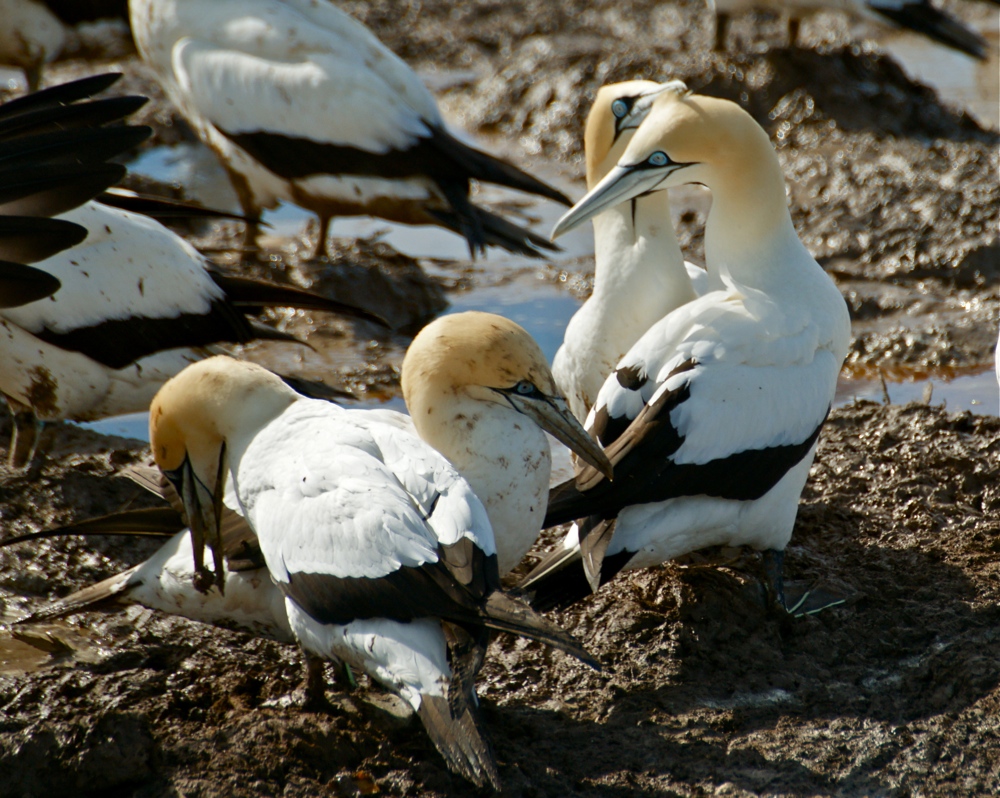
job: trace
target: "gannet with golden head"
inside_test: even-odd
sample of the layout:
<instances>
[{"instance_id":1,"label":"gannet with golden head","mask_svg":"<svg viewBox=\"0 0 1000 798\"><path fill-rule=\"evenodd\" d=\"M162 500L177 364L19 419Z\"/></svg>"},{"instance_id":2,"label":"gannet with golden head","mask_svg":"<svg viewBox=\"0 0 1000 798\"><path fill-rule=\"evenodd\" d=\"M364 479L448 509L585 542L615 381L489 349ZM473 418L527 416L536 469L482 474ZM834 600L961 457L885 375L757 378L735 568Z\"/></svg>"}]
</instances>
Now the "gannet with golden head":
<instances>
[{"instance_id":1,"label":"gannet with golden head","mask_svg":"<svg viewBox=\"0 0 1000 798\"><path fill-rule=\"evenodd\" d=\"M200 538L216 545L223 486L230 474L242 513L256 535L270 574L285 597L290 628L306 652L349 664L394 690L412 705L450 766L477 783L499 783L495 765L475 721L474 678L489 628L527 635L588 658L571 639L498 591L497 546L488 512L458 469L413 433L375 411L348 411L300 396L264 369L222 357L194 364L164 386L150 409L150 431L153 456L183 497L198 553ZM526 333L505 320L485 314L459 314L431 324L414 340L403 366L411 412L429 417L420 433L460 422L465 429L481 426L503 437L507 431L494 423L496 417L507 418L512 430L540 423L565 439L563 423L586 441L582 428L535 385L548 372L537 373L536 351ZM525 468L527 464L492 461L489 445L484 452L465 451L465 469L477 459L499 470ZM461 432L439 431L434 444L443 448L462 440ZM428 352L465 337L479 344L464 348L456 344L441 357ZM575 447L607 471L596 445ZM502 490L508 481L503 473L493 488ZM222 573L221 556L215 559L216 581ZM200 588L209 588L199 563ZM541 503L532 516L537 527Z\"/></svg>"},{"instance_id":2,"label":"gannet with golden head","mask_svg":"<svg viewBox=\"0 0 1000 798\"><path fill-rule=\"evenodd\" d=\"M847 306L835 285L807 251L795 232L787 205L783 172L767 135L746 111L729 101L675 91L662 93L615 167L555 226L557 236L611 207L644 194L688 183L703 183L713 194L705 232L706 268L724 286L677 309L651 328L622 359L605 383L587 421L588 430L601 441L616 470L613 483L587 465L551 494L545 525L577 520L563 544L528 576L524 588L535 593L536 608L570 603L624 570L650 566L711 545L748 545L765 552L778 598L783 601L780 562L792 532L798 503L851 337Z\"/></svg>"},{"instance_id":3,"label":"gannet with golden head","mask_svg":"<svg viewBox=\"0 0 1000 798\"><path fill-rule=\"evenodd\" d=\"M654 324L669 312L708 290L706 270L684 262L671 222L668 193L663 190L613 206L594 217L595 267L593 294L569 321L563 343L555 355L552 371L576 418L585 419L604 381L631 346ZM679 84L636 80L604 86L599 90L588 117L584 135L588 188L593 188L617 162L636 129L645 118L656 97Z\"/></svg>"},{"instance_id":4,"label":"gannet with golden head","mask_svg":"<svg viewBox=\"0 0 1000 798\"><path fill-rule=\"evenodd\" d=\"M463 144L448 131L433 97L414 72L360 23L324 0L134 0L130 2L131 25L140 55L155 69L168 95L204 141L218 153L230 175L248 217L285 200L317 213L321 222L317 253L323 253L330 219L344 215L372 215L403 223L440 225L464 235L474 256L490 244L532 256L552 246L545 240L469 202L470 180L485 181L537 194L570 205L563 194L509 164Z\"/></svg>"},{"instance_id":5,"label":"gannet with golden head","mask_svg":"<svg viewBox=\"0 0 1000 798\"><path fill-rule=\"evenodd\" d=\"M823 11L840 11L885 26L892 26L920 34L938 43L981 60L985 60L988 46L984 39L957 18L933 5L927 0L708 0L709 8L716 13L716 50L724 50L730 17L734 13L758 9L766 9L788 14L789 45L796 46L801 19Z\"/></svg>"}]
</instances>

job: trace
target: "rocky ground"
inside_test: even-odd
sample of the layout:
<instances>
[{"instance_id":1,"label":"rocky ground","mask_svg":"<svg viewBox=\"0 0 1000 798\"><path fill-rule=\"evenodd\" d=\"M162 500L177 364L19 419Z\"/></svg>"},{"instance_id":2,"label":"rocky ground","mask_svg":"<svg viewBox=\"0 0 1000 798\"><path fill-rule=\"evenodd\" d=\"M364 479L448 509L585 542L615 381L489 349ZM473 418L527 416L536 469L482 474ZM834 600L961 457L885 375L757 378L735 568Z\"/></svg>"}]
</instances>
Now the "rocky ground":
<instances>
[{"instance_id":1,"label":"rocky ground","mask_svg":"<svg viewBox=\"0 0 1000 798\"><path fill-rule=\"evenodd\" d=\"M754 795L990 795L1000 793L1000 421L926 406L858 404L835 410L825 429L785 564L790 579L819 583L850 598L845 606L793 621L764 610L753 555L744 553L724 567L674 566L624 578L560 618L606 665L600 674L533 644L502 638L492 645L480 689L505 788L509 796ZM1000 306L1000 137L909 78L873 45L851 45L843 20L825 16L804 25L805 48L787 48L780 20L749 15L734 22L729 54L712 54L710 24L699 2L470 2L378 0L343 4L416 68L448 78L440 100L450 115L524 164L542 157L569 178L582 172L581 129L592 92L603 82L631 77L684 78L694 89L737 99L771 132L787 172L794 218L803 239L839 282L855 314L850 369L904 373L985 366L992 357ZM418 723L376 687L331 691L329 712L298 709L299 655L294 648L132 607L0 633L0 795L164 796L469 795L471 786L449 773ZM297 242L275 243L270 253L292 280L373 297L401 330L392 336L303 316L278 319L296 332L344 341L348 387L394 393L397 360L411 330L475 277L460 263L443 279L377 241L346 242L331 263L305 261ZM114 472L145 455L142 445L60 426L52 455L39 474L0 473L0 512L4 536L32 531L150 501ZM142 560L156 543L70 538L0 550L0 598L7 618ZM53 72L53 80L109 67L126 71L125 89L154 97L144 113L161 145L191 137L120 37L85 34ZM698 260L706 204L676 209L682 244ZM231 260L237 232L222 230L200 240ZM553 280L571 270L585 291L588 263L552 266ZM982 24L987 5L962 3L951 8Z\"/></svg>"}]
</instances>

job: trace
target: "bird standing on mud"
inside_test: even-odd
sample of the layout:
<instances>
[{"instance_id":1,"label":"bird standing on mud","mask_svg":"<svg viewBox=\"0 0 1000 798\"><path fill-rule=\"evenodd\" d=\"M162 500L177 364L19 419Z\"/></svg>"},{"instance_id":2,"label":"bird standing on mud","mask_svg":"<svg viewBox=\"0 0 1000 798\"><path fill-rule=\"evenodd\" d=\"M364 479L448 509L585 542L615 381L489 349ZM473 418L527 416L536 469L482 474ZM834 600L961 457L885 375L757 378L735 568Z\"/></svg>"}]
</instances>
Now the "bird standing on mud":
<instances>
[{"instance_id":1,"label":"bird standing on mud","mask_svg":"<svg viewBox=\"0 0 1000 798\"><path fill-rule=\"evenodd\" d=\"M609 208L594 217L595 265L593 293L569 322L553 363L553 375L565 394L573 414L584 421L605 380L620 359L651 326L673 310L707 291L707 271L684 261L671 221L668 192L659 190ZM584 138L588 188L593 188L617 162L636 129L646 117L656 97L664 91L676 89L679 84L637 80L603 86L597 94L586 123Z\"/></svg>"},{"instance_id":2,"label":"bird standing on mud","mask_svg":"<svg viewBox=\"0 0 1000 798\"><path fill-rule=\"evenodd\" d=\"M613 206L644 194L688 183L702 183L713 192L705 232L705 252L710 278L724 286L679 308L651 328L623 358L603 386L587 421L588 430L600 440L615 468L614 482L584 465L573 479L553 489L545 525L576 521L562 545L541 562L522 584L537 608L566 605L586 595L620 571L651 566L710 545L748 545L763 551L778 601L784 603L780 564L793 527L799 501L851 336L846 301L797 237L787 205L782 169L766 133L742 108L725 100L672 91L662 93L613 170L555 225L556 237Z\"/></svg>"},{"instance_id":3,"label":"bird standing on mud","mask_svg":"<svg viewBox=\"0 0 1000 798\"><path fill-rule=\"evenodd\" d=\"M715 50L724 50L731 13L763 8L788 15L789 46L795 46L798 38L800 22L805 17L821 11L842 11L883 26L887 25L918 33L940 44L981 60L985 60L988 46L984 39L953 16L937 8L927 0L708 0L709 7L716 14L716 31ZM987 0L995 4L999 0Z\"/></svg>"},{"instance_id":4,"label":"bird standing on mud","mask_svg":"<svg viewBox=\"0 0 1000 798\"><path fill-rule=\"evenodd\" d=\"M155 69L170 98L204 141L216 151L229 173L247 217L287 200L316 213L321 221L316 253L323 254L330 220L339 215L371 215L403 223L440 225L465 236L473 256L493 245L530 256L552 247L547 241L469 202L470 180L491 182L571 204L563 194L507 163L465 145L449 133L431 94L413 71L362 25L325 0L130 0L132 30L141 56Z\"/></svg>"},{"instance_id":5,"label":"bird standing on mud","mask_svg":"<svg viewBox=\"0 0 1000 798\"><path fill-rule=\"evenodd\" d=\"M222 495L230 473L241 510L258 539L269 572L283 595L291 629L306 652L352 665L401 695L414 709L450 767L478 784L500 785L494 761L476 722L475 676L481 663L489 628L527 635L593 662L570 637L499 592L498 550L487 511L463 476L434 449L378 412L351 411L300 396L265 369L225 358L214 358L192 366L165 385L150 407L150 438L155 460L183 497L197 552L201 539L217 546ZM417 381L441 380L462 407L478 403L484 417L505 406L528 426L528 418L549 417L553 405L531 383L541 353L524 331L496 316L484 327L484 314L465 314L437 321L416 338L407 356ZM422 349L440 347L442 330L465 329L471 348L479 347L480 361L462 360L469 382L457 386L454 371L436 375L427 371ZM429 391L443 402L428 414L448 420L448 397ZM221 552L216 552L215 582L221 587Z\"/></svg>"}]
</instances>

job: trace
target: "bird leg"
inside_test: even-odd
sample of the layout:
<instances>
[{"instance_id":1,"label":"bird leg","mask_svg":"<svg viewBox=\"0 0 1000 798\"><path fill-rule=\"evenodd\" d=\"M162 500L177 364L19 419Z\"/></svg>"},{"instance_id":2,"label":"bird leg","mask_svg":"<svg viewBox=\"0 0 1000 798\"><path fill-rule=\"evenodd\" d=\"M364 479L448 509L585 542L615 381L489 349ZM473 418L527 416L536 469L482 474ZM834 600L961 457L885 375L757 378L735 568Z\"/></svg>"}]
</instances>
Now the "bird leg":
<instances>
[{"instance_id":1,"label":"bird leg","mask_svg":"<svg viewBox=\"0 0 1000 798\"><path fill-rule=\"evenodd\" d=\"M801 20L798 17L790 16L788 22L788 41L790 49L798 46Z\"/></svg>"},{"instance_id":2,"label":"bird leg","mask_svg":"<svg viewBox=\"0 0 1000 798\"><path fill-rule=\"evenodd\" d=\"M243 214L248 219L245 223L243 244L242 249L244 254L253 252L255 256L259 253L258 237L260 230L259 222L261 211L255 201L248 181L244 176L224 164L232 186L236 194Z\"/></svg>"},{"instance_id":3,"label":"bird leg","mask_svg":"<svg viewBox=\"0 0 1000 798\"><path fill-rule=\"evenodd\" d=\"M319 233L312 259L318 259L324 255L329 257L330 253L327 244L330 226L332 222L332 217L324 213L319 213Z\"/></svg>"},{"instance_id":4,"label":"bird leg","mask_svg":"<svg viewBox=\"0 0 1000 798\"><path fill-rule=\"evenodd\" d=\"M304 666L304 678L297 692L301 692L303 696L301 706L303 710L316 712L329 710L331 706L326 697L326 681L324 671L324 659L313 654L305 653Z\"/></svg>"},{"instance_id":5,"label":"bird leg","mask_svg":"<svg viewBox=\"0 0 1000 798\"><path fill-rule=\"evenodd\" d=\"M37 475L45 461L45 452L51 442L53 432L43 421L39 420L32 410L8 398L7 402L12 418L12 433L7 466L14 470L26 470L31 474Z\"/></svg>"},{"instance_id":6,"label":"bird leg","mask_svg":"<svg viewBox=\"0 0 1000 798\"><path fill-rule=\"evenodd\" d=\"M728 32L730 17L729 13L717 13L716 18L715 42L714 47L715 51L720 52L725 51L725 43Z\"/></svg>"},{"instance_id":7,"label":"bird leg","mask_svg":"<svg viewBox=\"0 0 1000 798\"><path fill-rule=\"evenodd\" d=\"M28 93L31 94L38 91L41 83L44 61L40 55L38 60L30 66L23 69L27 85Z\"/></svg>"},{"instance_id":8,"label":"bird leg","mask_svg":"<svg viewBox=\"0 0 1000 798\"><path fill-rule=\"evenodd\" d=\"M768 598L778 604L782 609L786 609L783 580L783 564L785 554L783 550L767 549L762 554Z\"/></svg>"}]
</instances>

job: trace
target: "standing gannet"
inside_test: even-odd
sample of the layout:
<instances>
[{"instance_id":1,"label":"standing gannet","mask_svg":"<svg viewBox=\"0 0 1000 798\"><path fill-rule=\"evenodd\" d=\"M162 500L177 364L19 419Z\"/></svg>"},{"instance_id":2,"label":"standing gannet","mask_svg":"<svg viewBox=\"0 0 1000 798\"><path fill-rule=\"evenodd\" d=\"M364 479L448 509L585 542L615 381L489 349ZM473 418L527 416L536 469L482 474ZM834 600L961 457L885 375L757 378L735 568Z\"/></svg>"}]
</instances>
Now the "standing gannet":
<instances>
[{"instance_id":1,"label":"standing gannet","mask_svg":"<svg viewBox=\"0 0 1000 798\"><path fill-rule=\"evenodd\" d=\"M324 0L130 0L132 30L141 56L156 70L170 99L226 166L247 217L285 200L314 212L321 219L317 255L324 251L330 220L338 215L372 215L402 223L440 225L464 235L474 256L490 244L533 256L551 243L469 202L470 179L492 182L570 204L563 194L507 163L465 145L449 133L432 96L414 72L363 25Z\"/></svg>"},{"instance_id":2,"label":"standing gannet","mask_svg":"<svg viewBox=\"0 0 1000 798\"><path fill-rule=\"evenodd\" d=\"M788 15L789 45L796 46L801 19L821 11L841 11L881 25L888 25L921 34L936 42L981 60L985 60L987 51L986 41L956 18L932 5L928 0L706 0L716 15L716 50L724 50L731 13L763 8Z\"/></svg>"},{"instance_id":3,"label":"standing gannet","mask_svg":"<svg viewBox=\"0 0 1000 798\"><path fill-rule=\"evenodd\" d=\"M529 575L522 587L535 595L536 607L561 606L587 594L622 570L651 566L712 544L747 545L769 553L765 560L779 601L784 601L781 577L782 553L791 535L798 504L850 339L850 322L845 300L796 235L787 205L783 172L767 135L748 113L730 101L672 91L661 94L614 169L556 224L555 237L612 206L647 193L688 183L702 183L713 192L705 233L706 266L725 287L685 304L652 327L621 361L602 387L586 426L602 442L616 472L613 483L591 467L579 466L576 478L553 489L545 524L577 520L564 542Z\"/></svg>"},{"instance_id":4,"label":"standing gannet","mask_svg":"<svg viewBox=\"0 0 1000 798\"><path fill-rule=\"evenodd\" d=\"M154 459L182 496L198 553L199 537L216 547L224 486L229 475L243 514L256 536L271 576L283 594L291 628L304 650L364 671L411 703L448 765L477 784L499 784L495 763L476 723L474 677L481 661L488 628L530 636L592 661L571 638L498 591L497 548L487 512L465 479L444 457L413 434L366 411L351 411L300 396L264 368L226 358L213 358L191 366L163 386L150 408L150 438ZM483 324L485 314L464 314L437 321L416 337L407 355L412 382L440 382L447 392L427 391L437 404L410 406L411 411L453 419L449 405L470 411L488 423L498 407L516 408L524 426L550 417L553 404L535 388L535 347L526 332L498 316L491 327ZM438 331L466 327L469 341L479 342L474 360L425 357L423 350L442 346ZM219 552L216 548L215 583L222 589Z\"/></svg>"},{"instance_id":5,"label":"standing gannet","mask_svg":"<svg viewBox=\"0 0 1000 798\"><path fill-rule=\"evenodd\" d=\"M60 19L39 0L0 0L0 64L18 67L23 70L30 91L35 91L39 86L43 67L59 55L65 45L66 31Z\"/></svg>"},{"instance_id":6,"label":"standing gannet","mask_svg":"<svg viewBox=\"0 0 1000 798\"><path fill-rule=\"evenodd\" d=\"M244 343L256 338L295 339L252 321L247 315L262 306L289 306L340 313L385 323L369 312L304 291L218 272L190 244L159 223L141 215L91 202L58 217L89 231L85 241L34 265L62 285L52 296L14 308L0 309L0 387L17 419L11 457L15 465L27 462L37 441L36 422L67 419L90 420L144 410L162 383L192 362L212 354L206 347L226 343Z\"/></svg>"},{"instance_id":7,"label":"standing gannet","mask_svg":"<svg viewBox=\"0 0 1000 798\"><path fill-rule=\"evenodd\" d=\"M671 223L668 193L662 190L609 208L594 218L595 271L592 295L568 322L563 343L554 357L552 371L575 416L584 421L607 376L630 347L655 323L671 311L707 291L707 273L699 267L685 263ZM676 84L638 80L603 86L599 90L587 120L584 137L588 188L592 189L617 162L636 129L645 118L655 98L665 90L676 88Z\"/></svg>"}]
</instances>

